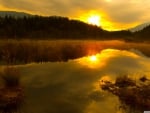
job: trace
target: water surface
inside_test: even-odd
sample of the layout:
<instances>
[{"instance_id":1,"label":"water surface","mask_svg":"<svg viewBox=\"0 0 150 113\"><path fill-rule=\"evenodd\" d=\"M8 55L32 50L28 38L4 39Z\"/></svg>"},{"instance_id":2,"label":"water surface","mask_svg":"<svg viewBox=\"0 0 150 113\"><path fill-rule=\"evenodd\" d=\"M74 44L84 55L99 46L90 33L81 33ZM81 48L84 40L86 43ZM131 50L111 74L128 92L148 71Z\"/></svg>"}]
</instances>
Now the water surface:
<instances>
[{"instance_id":1,"label":"water surface","mask_svg":"<svg viewBox=\"0 0 150 113\"><path fill-rule=\"evenodd\" d=\"M118 76L128 75L134 78L141 76L144 74L149 76L150 70L150 59L142 54L140 51L131 50L131 51L111 49L106 49L95 55L96 59L92 60L90 56L85 57L73 60L69 60L68 62L58 62L38 63L34 63L23 65L16 66L21 72L22 76L21 80L23 85L25 86L25 91L26 99L25 103L23 110L27 113L85 113L121 113L119 102L117 97L109 93L105 92L100 89L99 84L101 79L107 79L113 81Z\"/></svg>"}]
</instances>

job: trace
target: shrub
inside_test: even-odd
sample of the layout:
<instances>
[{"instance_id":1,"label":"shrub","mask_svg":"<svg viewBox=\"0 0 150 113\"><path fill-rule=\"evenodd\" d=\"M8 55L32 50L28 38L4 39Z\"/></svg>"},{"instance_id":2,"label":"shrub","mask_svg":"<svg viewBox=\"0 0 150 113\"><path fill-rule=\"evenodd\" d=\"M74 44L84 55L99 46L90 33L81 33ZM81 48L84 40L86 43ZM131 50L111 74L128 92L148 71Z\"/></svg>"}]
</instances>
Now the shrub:
<instances>
[{"instance_id":1,"label":"shrub","mask_svg":"<svg viewBox=\"0 0 150 113\"><path fill-rule=\"evenodd\" d=\"M10 67L7 67L3 70L5 71L1 74L3 75L1 76L4 83L4 86L7 87L16 87L20 86L20 74L18 70L14 68Z\"/></svg>"},{"instance_id":2,"label":"shrub","mask_svg":"<svg viewBox=\"0 0 150 113\"><path fill-rule=\"evenodd\" d=\"M6 67L0 75L1 79L3 82L3 87L0 88L0 112L3 113L16 113L20 111L22 104L23 106L24 100L24 91L22 85L21 87L20 79L20 75L19 71L15 68L11 67Z\"/></svg>"},{"instance_id":3,"label":"shrub","mask_svg":"<svg viewBox=\"0 0 150 113\"><path fill-rule=\"evenodd\" d=\"M119 76L121 77L117 77L115 83L109 82L109 84L108 85L108 81L104 82L101 86L101 89L106 91L110 92L115 95L118 96L119 99L122 107L123 108L128 108L128 110L126 109L124 110L127 111L132 111L130 110L135 111L141 111L139 112L143 111L150 110L150 85L149 80L147 83L143 83L139 85L139 84L135 82L136 81L131 78L127 76ZM142 82L144 81L141 81L141 78L139 78L140 82Z\"/></svg>"}]
</instances>

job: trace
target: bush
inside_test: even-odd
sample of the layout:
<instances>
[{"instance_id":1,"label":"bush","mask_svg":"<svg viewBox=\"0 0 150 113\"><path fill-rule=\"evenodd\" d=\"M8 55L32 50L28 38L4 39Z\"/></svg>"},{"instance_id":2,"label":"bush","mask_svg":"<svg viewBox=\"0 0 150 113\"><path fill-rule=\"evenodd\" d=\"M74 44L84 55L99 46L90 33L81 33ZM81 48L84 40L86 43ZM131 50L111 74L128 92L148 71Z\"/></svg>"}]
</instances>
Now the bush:
<instances>
[{"instance_id":1,"label":"bush","mask_svg":"<svg viewBox=\"0 0 150 113\"><path fill-rule=\"evenodd\" d=\"M5 87L16 87L20 86L20 74L18 70L14 68L10 67L6 67L4 70L4 71L1 76Z\"/></svg>"},{"instance_id":2,"label":"bush","mask_svg":"<svg viewBox=\"0 0 150 113\"><path fill-rule=\"evenodd\" d=\"M20 75L19 71L15 68L11 67L6 67L0 75L3 85L4 86L0 88L0 112L3 113L18 113L16 112L20 111L22 104L23 106L24 100L24 93L22 85L21 87L20 79Z\"/></svg>"}]
</instances>

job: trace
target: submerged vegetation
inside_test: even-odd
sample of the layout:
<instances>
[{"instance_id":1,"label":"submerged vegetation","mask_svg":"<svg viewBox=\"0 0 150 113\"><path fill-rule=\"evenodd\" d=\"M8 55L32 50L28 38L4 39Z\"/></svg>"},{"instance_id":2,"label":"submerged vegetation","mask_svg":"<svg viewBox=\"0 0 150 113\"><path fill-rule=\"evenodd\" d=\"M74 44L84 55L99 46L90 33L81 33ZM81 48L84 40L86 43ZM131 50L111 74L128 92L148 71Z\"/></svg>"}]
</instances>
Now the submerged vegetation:
<instances>
[{"instance_id":1,"label":"submerged vegetation","mask_svg":"<svg viewBox=\"0 0 150 113\"><path fill-rule=\"evenodd\" d=\"M21 109L21 107L24 102L24 96L23 87L21 86L20 79L20 75L19 71L15 68L11 67L8 67L4 68L3 72L0 73L1 82L0 93L0 113L15 113L20 111Z\"/></svg>"},{"instance_id":2,"label":"submerged vegetation","mask_svg":"<svg viewBox=\"0 0 150 113\"><path fill-rule=\"evenodd\" d=\"M123 76L116 78L116 81L114 83L109 81L101 81L104 83L101 83L101 89L104 89L102 90L110 92L115 95L119 98L120 102L121 103L120 108L126 111L130 111L128 112L135 111L141 111L141 112L145 111L149 111L150 109L150 83L149 79L144 76L140 78L138 79L140 80L134 80L131 78L127 76Z\"/></svg>"}]
</instances>

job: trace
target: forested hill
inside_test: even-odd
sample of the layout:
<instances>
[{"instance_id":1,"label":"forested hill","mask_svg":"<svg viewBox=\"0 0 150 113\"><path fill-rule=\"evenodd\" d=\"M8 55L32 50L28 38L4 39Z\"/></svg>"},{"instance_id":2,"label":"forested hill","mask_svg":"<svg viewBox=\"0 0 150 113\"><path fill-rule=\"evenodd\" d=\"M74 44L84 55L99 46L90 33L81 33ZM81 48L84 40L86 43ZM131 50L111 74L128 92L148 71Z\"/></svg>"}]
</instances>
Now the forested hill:
<instances>
[{"instance_id":1,"label":"forested hill","mask_svg":"<svg viewBox=\"0 0 150 113\"><path fill-rule=\"evenodd\" d=\"M134 33L134 36L137 40L142 41L150 41L150 25L146 27L142 30Z\"/></svg>"},{"instance_id":2,"label":"forested hill","mask_svg":"<svg viewBox=\"0 0 150 113\"><path fill-rule=\"evenodd\" d=\"M36 16L31 16L27 17L25 16L21 18L15 18L12 16L7 16L3 17L0 17L0 38L3 39L11 38L12 39L21 39L25 38L34 39L98 39L102 40L118 38L127 38L131 36L131 32L127 31L125 31L109 32L104 30L99 27L87 24L83 22L75 20L71 20L66 17L52 16L48 17Z\"/></svg>"}]
</instances>

